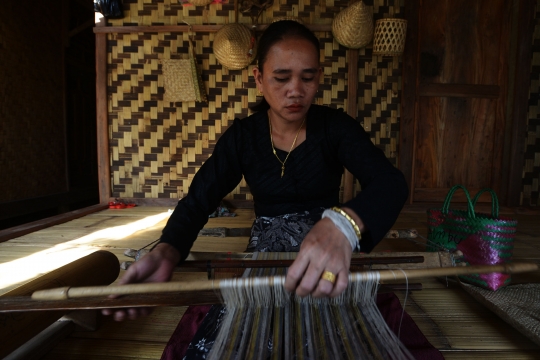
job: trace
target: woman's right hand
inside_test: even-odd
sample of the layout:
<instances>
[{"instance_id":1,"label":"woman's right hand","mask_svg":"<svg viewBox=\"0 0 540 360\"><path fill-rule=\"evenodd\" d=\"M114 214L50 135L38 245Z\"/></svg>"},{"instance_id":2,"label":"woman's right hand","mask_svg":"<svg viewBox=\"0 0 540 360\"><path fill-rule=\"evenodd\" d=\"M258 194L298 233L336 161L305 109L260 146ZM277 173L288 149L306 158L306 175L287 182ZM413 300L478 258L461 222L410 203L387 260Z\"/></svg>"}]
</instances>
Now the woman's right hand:
<instances>
[{"instance_id":1,"label":"woman's right hand","mask_svg":"<svg viewBox=\"0 0 540 360\"><path fill-rule=\"evenodd\" d=\"M166 282L170 280L174 267L177 265L181 258L180 254L176 248L166 243L159 243L153 250L136 262L131 265L117 285L122 285L132 283L159 282ZM142 315L147 315L151 313L152 308L145 307L143 308L112 309L102 309L102 315L113 315L115 321L122 321L127 318L133 320Z\"/></svg>"}]
</instances>

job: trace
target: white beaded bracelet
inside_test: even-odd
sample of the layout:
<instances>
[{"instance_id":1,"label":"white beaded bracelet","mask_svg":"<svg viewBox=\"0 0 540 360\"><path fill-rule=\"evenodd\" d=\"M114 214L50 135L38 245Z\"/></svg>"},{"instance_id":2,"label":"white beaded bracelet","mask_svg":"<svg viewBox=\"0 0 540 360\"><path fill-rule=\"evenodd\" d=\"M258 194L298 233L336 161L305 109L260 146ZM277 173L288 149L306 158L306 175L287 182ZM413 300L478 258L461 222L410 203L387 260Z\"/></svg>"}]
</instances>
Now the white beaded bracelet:
<instances>
[{"instance_id":1,"label":"white beaded bracelet","mask_svg":"<svg viewBox=\"0 0 540 360\"><path fill-rule=\"evenodd\" d=\"M353 227L349 220L339 213L335 211L330 209L326 209L322 214L322 218L329 218L334 224L345 236L350 243L353 251L357 251L360 250L360 245L359 240Z\"/></svg>"}]
</instances>

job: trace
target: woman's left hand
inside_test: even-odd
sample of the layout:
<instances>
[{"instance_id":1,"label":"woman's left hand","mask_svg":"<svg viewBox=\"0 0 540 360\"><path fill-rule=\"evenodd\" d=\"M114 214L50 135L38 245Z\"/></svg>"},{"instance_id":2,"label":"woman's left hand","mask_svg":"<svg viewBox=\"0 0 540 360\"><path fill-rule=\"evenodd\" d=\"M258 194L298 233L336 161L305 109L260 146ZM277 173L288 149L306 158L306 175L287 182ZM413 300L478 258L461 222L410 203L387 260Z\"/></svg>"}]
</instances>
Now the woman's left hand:
<instances>
[{"instance_id":1,"label":"woman's left hand","mask_svg":"<svg viewBox=\"0 0 540 360\"><path fill-rule=\"evenodd\" d=\"M285 287L287 291L291 292L295 291L297 295L304 297L310 294L315 297L335 297L341 294L347 288L350 263L352 254L352 249L351 245L345 236L334 224L329 218L323 218L315 224L315 225L306 236L301 245L300 250L296 259L289 269L285 283ZM335 283L320 278L325 271L332 272L335 276Z\"/></svg>"}]
</instances>

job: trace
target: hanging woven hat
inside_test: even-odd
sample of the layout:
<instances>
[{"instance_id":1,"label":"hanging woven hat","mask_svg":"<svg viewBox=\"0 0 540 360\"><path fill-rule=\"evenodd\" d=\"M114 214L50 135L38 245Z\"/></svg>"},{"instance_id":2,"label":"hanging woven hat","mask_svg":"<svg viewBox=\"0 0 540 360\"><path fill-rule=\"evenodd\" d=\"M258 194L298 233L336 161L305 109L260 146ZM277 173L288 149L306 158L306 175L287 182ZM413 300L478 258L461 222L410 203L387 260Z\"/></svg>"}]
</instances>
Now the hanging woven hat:
<instances>
[{"instance_id":1,"label":"hanging woven hat","mask_svg":"<svg viewBox=\"0 0 540 360\"><path fill-rule=\"evenodd\" d=\"M346 47L354 49L357 49L367 45L371 42L373 35L373 16L372 9L364 4L362 1L354 3L337 14L332 23L332 33L337 42Z\"/></svg>"},{"instance_id":2,"label":"hanging woven hat","mask_svg":"<svg viewBox=\"0 0 540 360\"><path fill-rule=\"evenodd\" d=\"M253 60L256 54L255 41L255 37L247 26L235 23L225 25L216 33L213 44L213 51L218 61L225 67L232 70L242 69L248 66Z\"/></svg>"}]
</instances>

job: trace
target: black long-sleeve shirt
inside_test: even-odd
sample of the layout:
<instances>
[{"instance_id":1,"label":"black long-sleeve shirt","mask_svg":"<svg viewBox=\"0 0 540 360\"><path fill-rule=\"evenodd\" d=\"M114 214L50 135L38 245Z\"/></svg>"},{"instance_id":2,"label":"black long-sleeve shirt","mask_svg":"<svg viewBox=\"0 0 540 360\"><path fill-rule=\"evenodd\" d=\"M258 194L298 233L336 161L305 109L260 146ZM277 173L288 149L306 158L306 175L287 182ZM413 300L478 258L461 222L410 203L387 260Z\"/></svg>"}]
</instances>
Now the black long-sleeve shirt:
<instances>
[{"instance_id":1,"label":"black long-sleeve shirt","mask_svg":"<svg viewBox=\"0 0 540 360\"><path fill-rule=\"evenodd\" d=\"M371 142L368 135L356 121L342 111L323 106L311 105L306 120L306 140L291 152L285 164L285 175L281 179L281 164L273 155L267 112L256 113L244 119L235 119L233 123L220 137L212 154L195 175L187 195L180 200L163 231L161 241L172 245L180 251L182 259L186 258L199 232L208 220L208 216L216 209L222 199L235 188L244 176L253 196L255 215L260 216L273 216L338 205L342 175L345 167L360 181L362 190L355 198L342 205L353 209L362 220L367 229L361 240L361 250L368 252L381 240L394 223L408 195L408 190L403 174L390 163L382 151ZM283 162L288 152L276 149L278 155Z\"/></svg>"}]
</instances>

